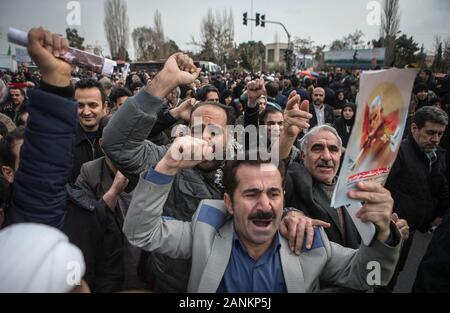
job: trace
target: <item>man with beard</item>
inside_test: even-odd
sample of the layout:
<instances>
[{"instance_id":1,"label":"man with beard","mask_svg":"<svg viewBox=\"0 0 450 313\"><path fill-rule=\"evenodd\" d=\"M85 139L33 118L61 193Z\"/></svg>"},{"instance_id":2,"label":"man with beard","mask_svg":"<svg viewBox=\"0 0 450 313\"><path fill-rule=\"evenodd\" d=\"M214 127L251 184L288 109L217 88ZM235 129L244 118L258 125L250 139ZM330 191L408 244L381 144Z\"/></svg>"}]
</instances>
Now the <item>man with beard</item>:
<instances>
[{"instance_id":1,"label":"man with beard","mask_svg":"<svg viewBox=\"0 0 450 313\"><path fill-rule=\"evenodd\" d=\"M117 113L111 119L104 131L103 138L103 146L105 153L123 174L130 180L129 188L135 187L140 174L158 163L166 154L171 146L157 146L153 142L146 140L156 121L158 112L163 104L163 100L171 90L179 86L192 84L200 73L200 69L194 66L192 59L180 52L171 56L160 73L152 80L151 84L147 86L134 97L129 98ZM223 161L213 159L182 170L175 175L173 184L164 206L164 215L182 221L190 221L200 201L204 199L223 199L222 171ZM209 144L213 149L216 155L223 153L227 147L227 108L215 102L203 102L196 105L192 112L185 112L190 120L191 133ZM185 292L187 287L190 265L188 261L171 259L167 256L154 253L152 259L152 269L155 275L156 285L156 291L165 292ZM263 82L249 82L248 91L249 102L255 103L264 90ZM295 220L293 225L299 232L293 231L295 237L298 232L303 237L305 221ZM308 112L302 112L299 116L307 116ZM297 228L296 221L304 225ZM289 212L291 217L296 212Z\"/></svg>"},{"instance_id":2,"label":"man with beard","mask_svg":"<svg viewBox=\"0 0 450 313\"><path fill-rule=\"evenodd\" d=\"M76 137L74 163L70 182L74 183L80 172L81 166L85 163L94 160L103 156L103 153L98 142L102 136L103 127L101 121L107 114L108 105L107 107L106 95L101 84L97 81L93 79L83 79L76 84L75 89L75 99L78 104L78 122Z\"/></svg>"},{"instance_id":3,"label":"man with beard","mask_svg":"<svg viewBox=\"0 0 450 313\"><path fill-rule=\"evenodd\" d=\"M319 87L314 89L312 96L313 105L310 108L310 112L313 116L311 120L310 119L310 124L311 128L315 126L326 124L333 124L334 120L334 115L333 108L329 105L324 103L325 99L325 90Z\"/></svg>"},{"instance_id":4,"label":"man with beard","mask_svg":"<svg viewBox=\"0 0 450 313\"><path fill-rule=\"evenodd\" d=\"M331 226L325 229L328 239L343 246L356 249L360 243L360 237L352 220L345 208L341 207L336 209L330 206L332 196L337 180L337 172L339 168L342 151L342 141L334 128L328 125L323 125L312 128L301 140L301 159L290 162L288 169L286 200L287 205L301 209L308 216L328 222ZM289 107L285 117L285 130L281 137L280 146L280 158L286 158L292 149L284 147L291 147L300 130L296 125L295 120L291 118L291 112L296 110ZM398 220L394 219L403 236L407 237L408 227L404 220ZM330 288L326 284L323 288Z\"/></svg>"},{"instance_id":5,"label":"man with beard","mask_svg":"<svg viewBox=\"0 0 450 313\"><path fill-rule=\"evenodd\" d=\"M284 163L250 157L251 153L238 160L227 160L224 170L225 191L223 201L215 200L202 201L189 223L163 217L164 201L169 195L178 173L197 164L214 152L206 140L185 136L176 140L168 152L156 166L143 173L136 188L124 226L124 232L131 243L147 251L155 251L176 258L191 260L191 268L187 292L201 293L295 293L316 292L320 290L321 280L339 286L361 290L370 289L366 268L369 261L376 261L380 266L380 284L385 284L391 276L396 263L401 245L400 234L390 219L393 202L387 190L376 182L360 183L357 191L349 191L349 197L367 202L359 213L360 220L374 222L379 230L374 243L369 247L362 245L358 250L350 249L329 241L321 227L315 230L314 245L303 251L299 257L291 252L287 240L278 233L284 206ZM196 160L192 155L200 155Z\"/></svg>"}]
</instances>

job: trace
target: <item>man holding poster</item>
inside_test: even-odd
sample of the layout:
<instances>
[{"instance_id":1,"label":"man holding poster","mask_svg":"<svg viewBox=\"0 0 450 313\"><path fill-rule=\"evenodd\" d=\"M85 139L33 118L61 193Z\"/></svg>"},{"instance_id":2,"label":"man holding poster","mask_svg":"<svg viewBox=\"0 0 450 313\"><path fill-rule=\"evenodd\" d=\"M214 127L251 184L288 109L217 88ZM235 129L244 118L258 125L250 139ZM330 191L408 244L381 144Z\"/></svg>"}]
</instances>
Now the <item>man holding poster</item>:
<instances>
[{"instance_id":1,"label":"man holding poster","mask_svg":"<svg viewBox=\"0 0 450 313\"><path fill-rule=\"evenodd\" d=\"M349 189L354 189L357 183L370 180L374 180L382 184L385 182L399 149L407 117L413 83L417 72L410 69L393 69L388 70L365 72L361 75L360 91L357 101L359 105L354 127L349 142L337 185L332 198L332 207L338 207L356 203L346 196Z\"/></svg>"}]
</instances>

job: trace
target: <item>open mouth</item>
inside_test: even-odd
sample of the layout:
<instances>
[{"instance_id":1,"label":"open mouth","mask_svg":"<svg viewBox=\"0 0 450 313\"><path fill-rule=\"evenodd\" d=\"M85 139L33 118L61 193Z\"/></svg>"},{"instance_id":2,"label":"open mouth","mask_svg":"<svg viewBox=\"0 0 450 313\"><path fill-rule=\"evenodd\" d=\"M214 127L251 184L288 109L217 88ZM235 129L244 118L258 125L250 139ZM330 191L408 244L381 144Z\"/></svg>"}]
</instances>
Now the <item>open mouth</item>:
<instances>
[{"instance_id":1,"label":"open mouth","mask_svg":"<svg viewBox=\"0 0 450 313\"><path fill-rule=\"evenodd\" d=\"M252 222L256 227L265 228L269 226L271 224L272 220L273 219L262 220L258 219L254 219L253 221L252 219Z\"/></svg>"}]
</instances>

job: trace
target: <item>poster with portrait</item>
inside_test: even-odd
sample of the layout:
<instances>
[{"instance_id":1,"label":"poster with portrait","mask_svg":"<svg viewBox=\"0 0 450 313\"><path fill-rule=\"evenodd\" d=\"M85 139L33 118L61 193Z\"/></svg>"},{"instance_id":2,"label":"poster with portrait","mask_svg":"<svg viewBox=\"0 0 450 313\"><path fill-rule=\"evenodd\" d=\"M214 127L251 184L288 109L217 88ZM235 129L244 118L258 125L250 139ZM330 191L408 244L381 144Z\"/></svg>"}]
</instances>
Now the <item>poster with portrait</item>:
<instances>
[{"instance_id":1,"label":"poster with portrait","mask_svg":"<svg viewBox=\"0 0 450 313\"><path fill-rule=\"evenodd\" d=\"M384 185L397 154L400 146L407 118L413 84L418 71L412 69L392 69L377 71L363 72L360 79L360 89L357 99L357 109L355 122L333 196L331 205L336 208L341 206L358 203L347 197L348 191L361 181L375 180Z\"/></svg>"}]
</instances>

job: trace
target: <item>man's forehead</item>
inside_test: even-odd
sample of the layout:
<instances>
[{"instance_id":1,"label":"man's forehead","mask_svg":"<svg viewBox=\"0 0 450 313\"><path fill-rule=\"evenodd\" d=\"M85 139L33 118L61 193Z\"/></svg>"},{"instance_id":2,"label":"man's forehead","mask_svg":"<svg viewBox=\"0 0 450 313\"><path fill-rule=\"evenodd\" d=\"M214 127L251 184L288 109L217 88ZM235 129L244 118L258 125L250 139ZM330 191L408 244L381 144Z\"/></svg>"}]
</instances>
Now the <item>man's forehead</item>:
<instances>
[{"instance_id":1,"label":"man's forehead","mask_svg":"<svg viewBox=\"0 0 450 313\"><path fill-rule=\"evenodd\" d=\"M428 130L443 131L445 130L446 126L441 124L435 123L428 121L426 121L423 128L422 129L426 131Z\"/></svg>"},{"instance_id":2,"label":"man's forehead","mask_svg":"<svg viewBox=\"0 0 450 313\"><path fill-rule=\"evenodd\" d=\"M239 187L242 189L247 189L259 186L262 184L269 188L276 187L281 187L282 183L281 175L278 169L275 165L271 163L255 165L246 164L239 166L236 172L236 177L239 182Z\"/></svg>"},{"instance_id":3,"label":"man's forehead","mask_svg":"<svg viewBox=\"0 0 450 313\"><path fill-rule=\"evenodd\" d=\"M328 131L319 131L319 132L311 136L310 140L309 141L309 146L311 147L316 144L333 145L337 145L338 147L338 140L337 138L332 132Z\"/></svg>"},{"instance_id":4,"label":"man's forehead","mask_svg":"<svg viewBox=\"0 0 450 313\"><path fill-rule=\"evenodd\" d=\"M284 119L283 114L280 112L270 112L272 113L268 113L266 119L268 121L283 121Z\"/></svg>"},{"instance_id":5,"label":"man's forehead","mask_svg":"<svg viewBox=\"0 0 450 313\"><path fill-rule=\"evenodd\" d=\"M214 105L204 105L193 112L191 119L191 125L202 124L208 124L210 123L220 125L226 125L227 121L227 115L224 109L221 108Z\"/></svg>"},{"instance_id":6,"label":"man's forehead","mask_svg":"<svg viewBox=\"0 0 450 313\"><path fill-rule=\"evenodd\" d=\"M81 97L86 98L97 98L101 99L101 93L99 89L97 88L86 88L84 89L76 89L75 92L75 98Z\"/></svg>"}]
</instances>

